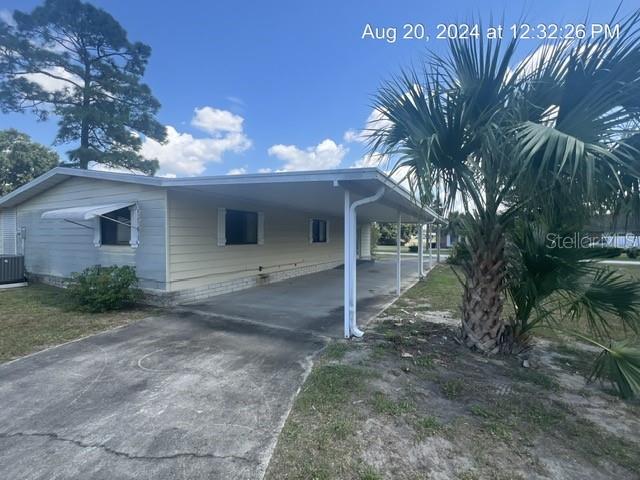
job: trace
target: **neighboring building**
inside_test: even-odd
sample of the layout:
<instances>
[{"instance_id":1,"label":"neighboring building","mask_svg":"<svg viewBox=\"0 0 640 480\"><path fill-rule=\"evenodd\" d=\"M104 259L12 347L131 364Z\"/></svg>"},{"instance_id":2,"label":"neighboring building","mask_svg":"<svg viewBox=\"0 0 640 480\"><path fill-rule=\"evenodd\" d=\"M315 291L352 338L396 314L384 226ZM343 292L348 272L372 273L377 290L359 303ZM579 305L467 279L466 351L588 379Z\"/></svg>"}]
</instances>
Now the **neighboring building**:
<instances>
[{"instance_id":1,"label":"neighboring building","mask_svg":"<svg viewBox=\"0 0 640 480\"><path fill-rule=\"evenodd\" d=\"M29 280L62 285L71 274L96 264L135 266L142 287L154 302L168 304L185 302L335 267L343 263L347 257L344 249L345 213L357 207L357 232L350 236L356 243L353 253L363 259L370 259L370 225L372 221L395 222L400 214L404 222L415 223L433 220L435 213L416 204L409 193L376 168L187 178L175 179L63 168L56 168L0 199L1 253L23 253ZM369 203L356 201L377 194Z\"/></svg>"}]
</instances>

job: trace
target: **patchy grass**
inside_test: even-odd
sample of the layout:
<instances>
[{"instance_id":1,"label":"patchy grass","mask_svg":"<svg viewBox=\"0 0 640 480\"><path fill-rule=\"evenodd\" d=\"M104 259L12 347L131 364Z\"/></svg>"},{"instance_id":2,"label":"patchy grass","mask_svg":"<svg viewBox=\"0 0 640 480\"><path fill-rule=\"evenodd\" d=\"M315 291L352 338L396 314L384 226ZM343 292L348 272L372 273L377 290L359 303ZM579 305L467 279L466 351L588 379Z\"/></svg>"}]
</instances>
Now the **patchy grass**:
<instances>
[{"instance_id":1,"label":"patchy grass","mask_svg":"<svg viewBox=\"0 0 640 480\"><path fill-rule=\"evenodd\" d=\"M444 264L440 264L435 266L432 272L425 280L417 284L403 295L388 311L389 314L402 313L402 309L409 309L423 311L448 311L457 315L460 308L460 301L462 294L462 287L454 272L453 268L449 265Z\"/></svg>"},{"instance_id":2,"label":"patchy grass","mask_svg":"<svg viewBox=\"0 0 640 480\"><path fill-rule=\"evenodd\" d=\"M586 385L577 372L582 369L583 351L569 344L529 351L532 367L526 369L514 358L487 358L475 354L455 342L455 327L445 322L431 323L428 319L455 305L450 289L458 283L448 266L440 266L433 272L429 279L408 292L360 342L346 343L339 342L328 348L316 364L295 405L280 437L266 475L266 479L342 479L351 480L388 478L412 480L426 478L493 479L545 478L636 479L640 470L640 410L637 403L624 402L610 395L598 385ZM411 305L422 305L431 317L415 316ZM434 289L448 298L434 299Z\"/></svg>"},{"instance_id":3,"label":"patchy grass","mask_svg":"<svg viewBox=\"0 0 640 480\"><path fill-rule=\"evenodd\" d=\"M543 389L550 391L557 391L559 388L559 384L557 380L550 375L534 369L528 368L514 369L513 378L520 381L529 382Z\"/></svg>"},{"instance_id":4,"label":"patchy grass","mask_svg":"<svg viewBox=\"0 0 640 480\"><path fill-rule=\"evenodd\" d=\"M418 440L422 440L427 437L434 435L442 430L442 426L436 417L431 415L427 415L419 418L415 422L415 428Z\"/></svg>"},{"instance_id":5,"label":"patchy grass","mask_svg":"<svg viewBox=\"0 0 640 480\"><path fill-rule=\"evenodd\" d=\"M405 399L397 401L392 400L384 392L374 392L371 404L374 411L379 414L385 415L398 416L415 410L415 405L409 400Z\"/></svg>"},{"instance_id":6,"label":"patchy grass","mask_svg":"<svg viewBox=\"0 0 640 480\"><path fill-rule=\"evenodd\" d=\"M325 357L329 359L335 360L339 360L343 358L346 353L349 349L349 345L343 341L341 342L336 342L329 344L325 350Z\"/></svg>"},{"instance_id":7,"label":"patchy grass","mask_svg":"<svg viewBox=\"0 0 640 480\"><path fill-rule=\"evenodd\" d=\"M0 326L2 330L0 337L0 363L58 344L107 329L126 324L153 314L156 310L148 308L141 308L96 314L74 311L66 293L58 288L38 284L20 288L0 290Z\"/></svg>"}]
</instances>

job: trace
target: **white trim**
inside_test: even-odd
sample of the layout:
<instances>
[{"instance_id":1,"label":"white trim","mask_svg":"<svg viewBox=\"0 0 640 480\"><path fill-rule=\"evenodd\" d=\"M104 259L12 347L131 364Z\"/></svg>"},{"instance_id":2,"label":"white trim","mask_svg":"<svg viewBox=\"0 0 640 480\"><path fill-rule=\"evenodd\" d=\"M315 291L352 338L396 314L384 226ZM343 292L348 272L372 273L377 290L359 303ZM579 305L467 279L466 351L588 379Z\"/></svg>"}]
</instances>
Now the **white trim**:
<instances>
[{"instance_id":1,"label":"white trim","mask_svg":"<svg viewBox=\"0 0 640 480\"><path fill-rule=\"evenodd\" d=\"M218 247L222 247L226 246L226 208L220 207L217 210L217 243Z\"/></svg>"},{"instance_id":2,"label":"white trim","mask_svg":"<svg viewBox=\"0 0 640 480\"><path fill-rule=\"evenodd\" d=\"M264 212L257 212L257 244L259 245L263 245L264 243Z\"/></svg>"},{"instance_id":3,"label":"white trim","mask_svg":"<svg viewBox=\"0 0 640 480\"><path fill-rule=\"evenodd\" d=\"M93 243L95 247L101 247L102 244L101 239L101 224L100 217L94 217L93 220L93 229L94 233L93 238Z\"/></svg>"},{"instance_id":4,"label":"white trim","mask_svg":"<svg viewBox=\"0 0 640 480\"><path fill-rule=\"evenodd\" d=\"M140 215L140 210L137 203L130 208L130 239L129 244L132 248L136 248L140 245L139 237Z\"/></svg>"},{"instance_id":5,"label":"white trim","mask_svg":"<svg viewBox=\"0 0 640 480\"><path fill-rule=\"evenodd\" d=\"M17 282L19 283L1 284L0 285L0 289L6 289L22 287L28 286L28 283L26 282Z\"/></svg>"},{"instance_id":6,"label":"white trim","mask_svg":"<svg viewBox=\"0 0 640 480\"><path fill-rule=\"evenodd\" d=\"M386 174L376 168L359 168L296 172L282 172L263 174L230 175L186 178L173 178L152 177L141 175L85 170L62 167L56 167L43 175L0 198L0 206L13 206L71 177L75 177L122 182L166 188L171 187L261 184L308 182L331 182L340 184L344 182L371 181L378 181L384 186L397 193L404 202L398 207L413 215L434 217L442 223L447 221L430 208L419 204L410 192Z\"/></svg>"}]
</instances>

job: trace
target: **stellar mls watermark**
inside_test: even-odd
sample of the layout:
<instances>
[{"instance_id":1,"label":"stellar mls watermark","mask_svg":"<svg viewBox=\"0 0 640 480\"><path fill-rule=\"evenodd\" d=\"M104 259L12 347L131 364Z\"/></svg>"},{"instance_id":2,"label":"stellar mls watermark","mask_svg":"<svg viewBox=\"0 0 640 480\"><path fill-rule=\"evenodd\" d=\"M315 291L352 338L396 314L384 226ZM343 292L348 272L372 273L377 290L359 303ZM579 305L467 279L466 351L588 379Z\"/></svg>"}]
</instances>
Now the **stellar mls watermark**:
<instances>
[{"instance_id":1,"label":"stellar mls watermark","mask_svg":"<svg viewBox=\"0 0 640 480\"><path fill-rule=\"evenodd\" d=\"M547 233L545 239L548 248L562 248L566 249L581 248L594 248L609 247L626 249L635 248L640 248L640 235L631 234L599 235L589 234L581 232L575 232L570 234Z\"/></svg>"}]
</instances>

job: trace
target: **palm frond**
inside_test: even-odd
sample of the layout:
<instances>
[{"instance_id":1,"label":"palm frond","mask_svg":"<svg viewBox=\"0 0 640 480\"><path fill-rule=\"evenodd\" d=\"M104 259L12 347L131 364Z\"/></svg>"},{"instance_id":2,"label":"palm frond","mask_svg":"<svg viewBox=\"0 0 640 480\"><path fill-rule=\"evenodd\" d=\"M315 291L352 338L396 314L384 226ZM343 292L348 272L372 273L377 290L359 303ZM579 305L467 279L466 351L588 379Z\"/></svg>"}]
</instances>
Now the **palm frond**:
<instances>
[{"instance_id":1,"label":"palm frond","mask_svg":"<svg viewBox=\"0 0 640 480\"><path fill-rule=\"evenodd\" d=\"M602 381L607 381L614 385L621 397L627 399L640 394L640 348L629 341L616 342L608 347L603 345L584 336L578 336L582 339L600 348L601 352L594 363L589 379L591 382L595 379Z\"/></svg>"}]
</instances>

